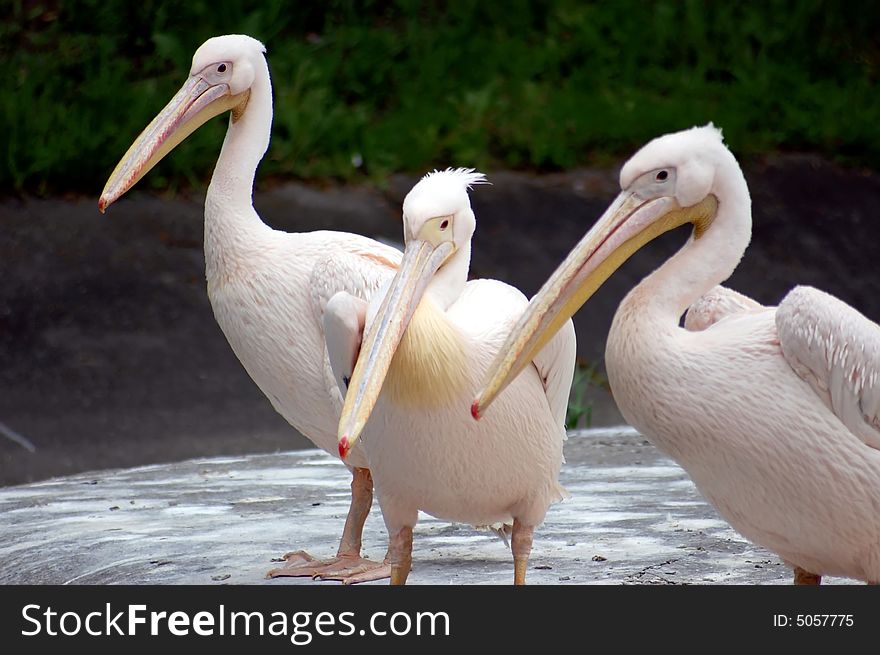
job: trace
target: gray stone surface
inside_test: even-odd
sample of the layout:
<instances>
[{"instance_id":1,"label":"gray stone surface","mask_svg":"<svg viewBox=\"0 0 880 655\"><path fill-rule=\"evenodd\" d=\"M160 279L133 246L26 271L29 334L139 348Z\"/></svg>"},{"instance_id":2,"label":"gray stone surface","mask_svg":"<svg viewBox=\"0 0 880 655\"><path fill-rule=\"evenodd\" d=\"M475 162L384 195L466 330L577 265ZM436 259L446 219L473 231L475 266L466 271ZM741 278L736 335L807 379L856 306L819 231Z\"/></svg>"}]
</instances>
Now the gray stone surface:
<instances>
[{"instance_id":1,"label":"gray stone surface","mask_svg":"<svg viewBox=\"0 0 880 655\"><path fill-rule=\"evenodd\" d=\"M337 584L292 578L264 580L273 558L302 547L321 557L334 554L348 504L348 471L323 452L311 450L276 454L193 460L172 464L96 472L0 489L0 584ZM790 582L790 571L774 556L740 538L701 498L683 471L629 428L582 431L568 439L562 479L572 498L551 508L543 526L537 530L528 578L530 584L703 584L720 583L777 584ZM425 584L505 584L512 581L512 560L503 542L491 534L423 516L414 533L414 568L409 582ZM382 558L387 537L376 505L364 531L365 553L374 558Z\"/></svg>"}]
</instances>

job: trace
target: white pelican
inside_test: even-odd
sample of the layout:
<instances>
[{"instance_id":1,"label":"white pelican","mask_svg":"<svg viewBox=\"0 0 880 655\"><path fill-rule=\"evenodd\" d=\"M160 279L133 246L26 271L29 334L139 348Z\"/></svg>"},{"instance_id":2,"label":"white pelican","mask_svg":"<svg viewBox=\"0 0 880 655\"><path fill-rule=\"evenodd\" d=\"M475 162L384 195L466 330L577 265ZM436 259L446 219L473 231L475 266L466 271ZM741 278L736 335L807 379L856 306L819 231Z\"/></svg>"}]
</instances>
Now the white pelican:
<instances>
[{"instance_id":1,"label":"white pelican","mask_svg":"<svg viewBox=\"0 0 880 655\"><path fill-rule=\"evenodd\" d=\"M412 534L419 509L443 519L481 526L498 526L504 537L510 531L516 584L523 584L535 526L542 522L549 505L566 495L557 481L562 458L565 412L574 369L575 333L570 321L512 384L499 412L480 424L471 421L466 404L516 319L528 303L517 289L495 280L467 280L475 221L467 193L470 186L484 181L483 175L466 168L427 174L404 199L403 214L406 247L401 265L386 294L376 293L369 305L342 292L330 300L325 317L329 356L340 385L348 389L339 425L339 452L344 458L362 435L388 534L392 584L404 584L411 566Z\"/></svg>"},{"instance_id":2,"label":"white pelican","mask_svg":"<svg viewBox=\"0 0 880 655\"><path fill-rule=\"evenodd\" d=\"M231 110L230 124L205 199L205 252L208 295L217 321L242 365L281 415L320 448L337 455L336 429L342 401L326 356L322 317L327 301L342 289L360 298L369 298L393 273L400 261L400 251L354 234L335 232L287 233L274 230L262 222L252 205L252 188L257 167L268 147L272 117L272 92L264 45L243 34L210 38L195 52L189 77L181 89L135 141L111 175L98 203L102 211L130 188L181 141L212 117ZM351 505L336 558L321 563L302 551L286 555L286 564L268 575L362 574L358 580L387 577L387 568L360 558L362 526L371 507L373 486L364 453L359 448L346 460L353 473Z\"/></svg>"},{"instance_id":3,"label":"white pelican","mask_svg":"<svg viewBox=\"0 0 880 655\"><path fill-rule=\"evenodd\" d=\"M572 315L625 259L655 236L684 223L693 223L693 235L679 251L626 295L613 320L606 347L606 367L615 399L625 418L687 471L701 492L740 534L781 556L795 571L795 583L818 583L823 575L836 575L880 583L880 328L846 304L813 288L797 287L775 308L764 308L747 298L718 288L696 306L688 319L690 330L679 327L681 313L733 273L752 235L750 199L744 175L712 125L655 138L626 163L620 174L622 193L539 291L509 338L474 406L481 414L509 380L568 317Z\"/></svg>"}]
</instances>

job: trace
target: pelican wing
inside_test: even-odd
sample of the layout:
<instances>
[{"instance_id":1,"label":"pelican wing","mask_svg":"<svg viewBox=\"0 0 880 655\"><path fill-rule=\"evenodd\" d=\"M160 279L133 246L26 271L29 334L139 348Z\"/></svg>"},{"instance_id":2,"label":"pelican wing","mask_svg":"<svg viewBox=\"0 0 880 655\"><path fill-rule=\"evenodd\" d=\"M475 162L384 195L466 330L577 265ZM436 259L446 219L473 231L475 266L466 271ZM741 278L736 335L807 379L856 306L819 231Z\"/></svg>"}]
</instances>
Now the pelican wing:
<instances>
[{"instance_id":1,"label":"pelican wing","mask_svg":"<svg viewBox=\"0 0 880 655\"><path fill-rule=\"evenodd\" d=\"M730 316L748 312L764 311L768 308L746 296L731 289L718 285L704 295L688 309L684 321L684 327L690 331L701 331Z\"/></svg>"},{"instance_id":2,"label":"pelican wing","mask_svg":"<svg viewBox=\"0 0 880 655\"><path fill-rule=\"evenodd\" d=\"M311 272L309 285L315 317L318 322L322 322L324 312L330 299L340 291L344 291L355 297L369 302L373 294L393 277L401 258L400 251L366 239L352 239L352 242L332 243L328 249L327 256L317 262Z\"/></svg>"},{"instance_id":3,"label":"pelican wing","mask_svg":"<svg viewBox=\"0 0 880 655\"><path fill-rule=\"evenodd\" d=\"M331 298L325 309L323 323L326 349L333 377L341 395L345 395L359 354L367 312L367 302L344 291L340 291Z\"/></svg>"},{"instance_id":4,"label":"pelican wing","mask_svg":"<svg viewBox=\"0 0 880 655\"><path fill-rule=\"evenodd\" d=\"M503 346L508 335L528 305L528 299L518 289L500 281L491 279L476 279L468 282L461 296L448 310L450 318L476 340L486 346L480 353L488 358L484 363L487 368L492 359ZM551 412L564 435L565 418L575 366L576 340L573 323L570 319L536 356L532 362L542 381ZM474 312L469 309L476 306L483 309L479 312Z\"/></svg>"},{"instance_id":5,"label":"pelican wing","mask_svg":"<svg viewBox=\"0 0 880 655\"><path fill-rule=\"evenodd\" d=\"M811 386L816 393L852 433L869 446L880 450L880 326L837 298L811 287L796 287L781 301L776 314L776 324L783 355L794 371Z\"/></svg>"},{"instance_id":6,"label":"pelican wing","mask_svg":"<svg viewBox=\"0 0 880 655\"><path fill-rule=\"evenodd\" d=\"M401 256L400 251L373 241L353 236L351 242L328 249L327 257L319 261L312 270L309 283L314 317L325 336L324 376L328 391L338 405L336 410L341 411L343 395L339 387L348 359L356 360L363 326L361 312L365 312L366 304L377 291L392 279ZM354 321L361 321L356 327Z\"/></svg>"},{"instance_id":7,"label":"pelican wing","mask_svg":"<svg viewBox=\"0 0 880 655\"><path fill-rule=\"evenodd\" d=\"M541 377L553 417L560 426L564 426L575 367L576 353L576 335L572 320L570 318L566 323L538 354L533 358L533 364Z\"/></svg>"}]
</instances>

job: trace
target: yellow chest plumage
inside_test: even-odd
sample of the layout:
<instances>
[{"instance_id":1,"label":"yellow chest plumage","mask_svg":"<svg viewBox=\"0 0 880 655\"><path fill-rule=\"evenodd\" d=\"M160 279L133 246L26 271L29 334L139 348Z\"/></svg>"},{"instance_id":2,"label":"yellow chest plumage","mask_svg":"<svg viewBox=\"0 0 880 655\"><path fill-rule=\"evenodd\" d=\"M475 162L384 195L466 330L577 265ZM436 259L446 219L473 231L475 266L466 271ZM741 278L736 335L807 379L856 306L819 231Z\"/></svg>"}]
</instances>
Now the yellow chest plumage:
<instances>
[{"instance_id":1,"label":"yellow chest plumage","mask_svg":"<svg viewBox=\"0 0 880 655\"><path fill-rule=\"evenodd\" d=\"M468 374L466 342L462 336L443 311L428 298L423 298L414 313L391 363L384 386L384 394L394 404L407 407L434 408L458 401L474 385Z\"/></svg>"}]
</instances>

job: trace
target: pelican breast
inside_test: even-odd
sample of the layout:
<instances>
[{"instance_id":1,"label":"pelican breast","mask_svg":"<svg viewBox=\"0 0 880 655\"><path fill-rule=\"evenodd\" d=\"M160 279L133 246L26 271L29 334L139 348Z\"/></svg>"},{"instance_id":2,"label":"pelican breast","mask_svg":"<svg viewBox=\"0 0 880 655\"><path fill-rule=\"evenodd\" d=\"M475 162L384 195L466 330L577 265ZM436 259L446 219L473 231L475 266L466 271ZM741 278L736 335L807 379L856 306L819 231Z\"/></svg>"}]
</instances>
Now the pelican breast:
<instances>
[{"instance_id":1,"label":"pelican breast","mask_svg":"<svg viewBox=\"0 0 880 655\"><path fill-rule=\"evenodd\" d=\"M429 296L425 296L418 305L405 331L399 347L393 357L385 383L384 392L389 400L397 406L406 407L433 408L448 405L461 398L462 393L470 393L470 379L468 373L467 343L463 335Z\"/></svg>"}]
</instances>

